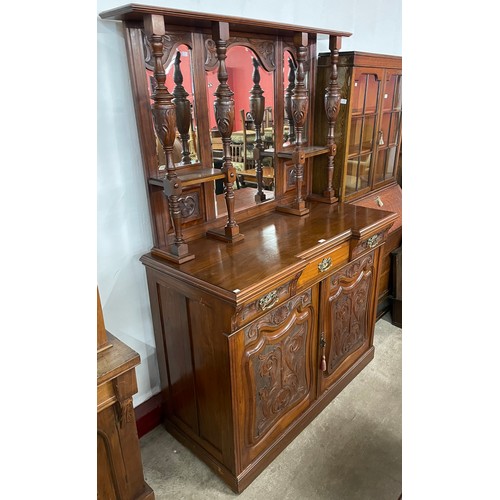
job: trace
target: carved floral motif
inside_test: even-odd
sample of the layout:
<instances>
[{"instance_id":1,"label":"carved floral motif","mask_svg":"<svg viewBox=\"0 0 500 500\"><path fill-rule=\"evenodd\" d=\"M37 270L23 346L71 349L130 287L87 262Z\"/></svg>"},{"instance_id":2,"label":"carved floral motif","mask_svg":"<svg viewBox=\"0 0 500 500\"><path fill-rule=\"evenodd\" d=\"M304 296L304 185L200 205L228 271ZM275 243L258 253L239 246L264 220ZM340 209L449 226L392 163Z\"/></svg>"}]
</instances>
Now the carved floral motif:
<instances>
[{"instance_id":1,"label":"carved floral motif","mask_svg":"<svg viewBox=\"0 0 500 500\"><path fill-rule=\"evenodd\" d=\"M368 311L368 298L369 286L371 282L371 273L363 277L356 287L350 290L346 290L342 289L333 301L332 311L333 321L333 333L329 351L328 362L328 374L332 373L342 360L363 344L367 337Z\"/></svg>"},{"instance_id":2,"label":"carved floral motif","mask_svg":"<svg viewBox=\"0 0 500 500\"><path fill-rule=\"evenodd\" d=\"M340 286L340 280L343 278L348 278L350 279L357 275L361 270L365 270L369 268L373 265L374 259L373 252L364 257L351 263L351 264L331 276L331 283L333 288L335 289Z\"/></svg>"},{"instance_id":3,"label":"carved floral motif","mask_svg":"<svg viewBox=\"0 0 500 500\"><path fill-rule=\"evenodd\" d=\"M258 398L256 404L255 438L259 437L289 408L296 402L301 400L308 391L305 364L306 324L295 325L292 332L276 345L268 345L257 358L254 367Z\"/></svg>"},{"instance_id":4,"label":"carved floral motif","mask_svg":"<svg viewBox=\"0 0 500 500\"><path fill-rule=\"evenodd\" d=\"M183 44L190 46L190 36L185 34L166 34L162 36L163 48L162 62L163 66L167 65L173 56L174 49ZM154 70L154 57L150 42L144 32L142 32L143 40L144 57L145 65L148 70Z\"/></svg>"},{"instance_id":5,"label":"carved floral motif","mask_svg":"<svg viewBox=\"0 0 500 500\"><path fill-rule=\"evenodd\" d=\"M369 334L368 327L369 298L373 277L373 252L363 258L351 264L331 277L333 291L330 297L331 331L331 339L327 342L328 356L328 365L327 374L330 375L346 357L360 347L367 339Z\"/></svg>"},{"instance_id":6,"label":"carved floral motif","mask_svg":"<svg viewBox=\"0 0 500 500\"><path fill-rule=\"evenodd\" d=\"M246 344L257 339L262 332L262 328L272 326L274 327L282 324L296 308L300 305L304 307L311 303L311 291L309 288L307 291L282 305L272 310L261 318L245 328L245 344ZM278 288L278 296L283 293L287 293L288 291L289 283ZM256 301L254 307L258 307L258 301ZM294 282L296 283L297 276ZM254 303L249 306L252 307Z\"/></svg>"},{"instance_id":7,"label":"carved floral motif","mask_svg":"<svg viewBox=\"0 0 500 500\"><path fill-rule=\"evenodd\" d=\"M180 210L182 218L187 218L193 216L195 213L199 215L199 198L197 192L196 194L183 196L179 198Z\"/></svg>"},{"instance_id":8,"label":"carved floral motif","mask_svg":"<svg viewBox=\"0 0 500 500\"><path fill-rule=\"evenodd\" d=\"M245 46L253 50L262 65L266 71L273 71L276 69L275 60L275 47L273 42L269 41L248 38L240 37L231 37L228 39L227 46L228 50L232 45L240 45ZM214 69L217 65L218 61L217 56L215 40L208 38L205 41L205 69L208 71Z\"/></svg>"}]
</instances>

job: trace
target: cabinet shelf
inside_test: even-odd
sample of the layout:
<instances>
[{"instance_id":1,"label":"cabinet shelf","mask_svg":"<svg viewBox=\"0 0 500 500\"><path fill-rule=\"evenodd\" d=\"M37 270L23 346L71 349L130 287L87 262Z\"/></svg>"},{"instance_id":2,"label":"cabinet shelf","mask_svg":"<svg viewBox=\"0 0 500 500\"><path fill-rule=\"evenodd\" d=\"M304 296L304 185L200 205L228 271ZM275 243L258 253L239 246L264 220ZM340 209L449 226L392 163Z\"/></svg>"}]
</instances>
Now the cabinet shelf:
<instances>
[{"instance_id":1,"label":"cabinet shelf","mask_svg":"<svg viewBox=\"0 0 500 500\"><path fill-rule=\"evenodd\" d=\"M218 179L222 179L226 176L219 169L206 168L186 173L178 173L177 176L182 183L182 187L213 181ZM148 180L149 184L159 186L163 186L163 181L166 177L166 174L161 177L157 178L149 178Z\"/></svg>"},{"instance_id":2,"label":"cabinet shelf","mask_svg":"<svg viewBox=\"0 0 500 500\"><path fill-rule=\"evenodd\" d=\"M306 146L302 148L306 159L312 157L329 153L329 148L324 146ZM295 149L294 145L290 147L278 152L277 155L280 158L287 159L291 159Z\"/></svg>"},{"instance_id":3,"label":"cabinet shelf","mask_svg":"<svg viewBox=\"0 0 500 500\"><path fill-rule=\"evenodd\" d=\"M365 117L376 116L378 112L374 111L375 112L368 111L362 112L364 111L353 111L351 115L353 119L354 118L358 118Z\"/></svg>"}]
</instances>

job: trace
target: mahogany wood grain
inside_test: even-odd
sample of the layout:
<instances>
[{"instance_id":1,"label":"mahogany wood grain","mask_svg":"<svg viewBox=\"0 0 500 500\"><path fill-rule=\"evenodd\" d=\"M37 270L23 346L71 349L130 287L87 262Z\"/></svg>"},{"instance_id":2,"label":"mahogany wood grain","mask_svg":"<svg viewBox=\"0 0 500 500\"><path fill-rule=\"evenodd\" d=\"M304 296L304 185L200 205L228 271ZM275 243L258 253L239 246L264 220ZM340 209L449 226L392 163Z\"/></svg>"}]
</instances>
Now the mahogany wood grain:
<instances>
[{"instance_id":1,"label":"mahogany wood grain","mask_svg":"<svg viewBox=\"0 0 500 500\"><path fill-rule=\"evenodd\" d=\"M311 212L305 222L301 223L294 218L275 212L245 222L241 227L248 236L247 240L236 245L228 246L221 242L201 238L190 242L190 247L200 257L182 266L165 266L165 272L186 281L203 282L203 286L220 295L239 302L245 297L273 281L273 276L293 273L305 267L307 262L296 256L312 248L327 250L328 246L350 240L354 234L358 235L367 228L376 227L381 224L392 224L398 216L390 212L377 211L351 205L331 206L311 203ZM145 255L148 264L160 266L161 262ZM228 259L239 263L233 267L226 265ZM272 231L263 232L261 227L270 227Z\"/></svg>"},{"instance_id":2,"label":"mahogany wood grain","mask_svg":"<svg viewBox=\"0 0 500 500\"><path fill-rule=\"evenodd\" d=\"M214 21L228 23L230 31L247 31L254 34L262 34L286 36L290 36L299 31L307 33L316 33L347 37L351 36L351 32L335 31L327 28L323 29L315 27L306 27L282 23L278 23L267 20L260 20L206 13L180 10L161 7L140 5L136 4L130 4L124 6L102 12L98 15L103 19L110 19L126 21L135 21L142 22L143 18L145 14L153 14L166 16L168 20L169 24L197 28L211 29L211 23Z\"/></svg>"},{"instance_id":3,"label":"mahogany wood grain","mask_svg":"<svg viewBox=\"0 0 500 500\"><path fill-rule=\"evenodd\" d=\"M356 51L346 51L342 53L342 58L339 62L340 66L378 67L383 68L402 69L402 60L401 56L397 56L384 54L380 54Z\"/></svg>"},{"instance_id":4,"label":"mahogany wood grain","mask_svg":"<svg viewBox=\"0 0 500 500\"><path fill-rule=\"evenodd\" d=\"M140 362L139 355L120 340L108 333L110 348L97 353L97 478L98 498L132 500L154 500L154 493L144 479L140 449L132 400L132 395L137 392L135 368Z\"/></svg>"},{"instance_id":5,"label":"mahogany wood grain","mask_svg":"<svg viewBox=\"0 0 500 500\"><path fill-rule=\"evenodd\" d=\"M147 184L149 177L156 176L158 168L155 134L151 117L149 92L144 65L142 33L140 29L128 26L124 31L132 93L141 153L145 181ZM153 199L157 197L158 192L149 188L148 202L153 240L153 245L157 247L167 245L167 233L170 228L170 222L169 217L161 217L163 210L157 208L158 202Z\"/></svg>"}]
</instances>

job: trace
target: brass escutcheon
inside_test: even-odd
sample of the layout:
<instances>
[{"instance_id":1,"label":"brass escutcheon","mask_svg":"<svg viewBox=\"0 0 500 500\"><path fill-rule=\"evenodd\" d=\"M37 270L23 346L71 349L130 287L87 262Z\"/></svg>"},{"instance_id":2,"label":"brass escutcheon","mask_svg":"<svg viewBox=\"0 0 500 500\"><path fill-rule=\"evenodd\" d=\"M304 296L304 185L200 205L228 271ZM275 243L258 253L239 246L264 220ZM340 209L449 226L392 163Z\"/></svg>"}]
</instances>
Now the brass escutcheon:
<instances>
[{"instance_id":1,"label":"brass escutcheon","mask_svg":"<svg viewBox=\"0 0 500 500\"><path fill-rule=\"evenodd\" d=\"M332 261L330 257L326 258L324 258L318 265L318 269L320 272L324 272L330 268L332 263Z\"/></svg>"},{"instance_id":2,"label":"brass escutcheon","mask_svg":"<svg viewBox=\"0 0 500 500\"><path fill-rule=\"evenodd\" d=\"M258 303L260 308L264 311L271 308L272 307L279 301L278 292L279 291L275 290L266 295L260 299Z\"/></svg>"},{"instance_id":3,"label":"brass escutcheon","mask_svg":"<svg viewBox=\"0 0 500 500\"><path fill-rule=\"evenodd\" d=\"M367 239L367 246L370 248L372 248L377 245L379 239L379 235L377 234Z\"/></svg>"}]
</instances>

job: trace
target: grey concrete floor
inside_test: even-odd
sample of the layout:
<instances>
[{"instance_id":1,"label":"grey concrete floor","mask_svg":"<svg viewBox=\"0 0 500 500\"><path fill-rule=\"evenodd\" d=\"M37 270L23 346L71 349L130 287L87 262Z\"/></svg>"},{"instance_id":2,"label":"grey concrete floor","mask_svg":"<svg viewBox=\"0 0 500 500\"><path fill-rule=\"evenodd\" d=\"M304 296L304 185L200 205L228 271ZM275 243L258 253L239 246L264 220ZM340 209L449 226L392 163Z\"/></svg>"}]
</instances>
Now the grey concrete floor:
<instances>
[{"instance_id":1,"label":"grey concrete floor","mask_svg":"<svg viewBox=\"0 0 500 500\"><path fill-rule=\"evenodd\" d=\"M140 439L145 479L154 492L157 500L183 499L204 500L238 498L245 500L256 499L279 500L398 500L402 490L402 463L401 374L402 330L390 324L390 317L388 313L376 323L374 342L375 358L337 397L240 495L236 494L201 461L159 426Z\"/></svg>"}]
</instances>

